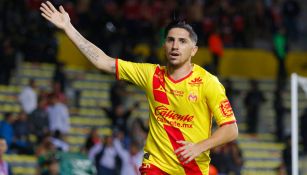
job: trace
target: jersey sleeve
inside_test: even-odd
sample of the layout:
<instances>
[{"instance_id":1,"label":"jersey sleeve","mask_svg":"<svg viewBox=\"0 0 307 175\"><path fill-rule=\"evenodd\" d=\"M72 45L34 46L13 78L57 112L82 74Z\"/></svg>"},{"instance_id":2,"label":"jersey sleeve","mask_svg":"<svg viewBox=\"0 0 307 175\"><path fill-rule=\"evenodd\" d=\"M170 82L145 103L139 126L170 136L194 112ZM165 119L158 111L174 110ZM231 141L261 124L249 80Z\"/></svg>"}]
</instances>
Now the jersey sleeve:
<instances>
[{"instance_id":1,"label":"jersey sleeve","mask_svg":"<svg viewBox=\"0 0 307 175\"><path fill-rule=\"evenodd\" d=\"M209 107L215 119L216 123L220 126L227 124L236 122L236 120L230 103L225 93L225 90L223 86L218 80L216 77L215 77L208 80L206 90L205 92L206 96L206 100Z\"/></svg>"},{"instance_id":2,"label":"jersey sleeve","mask_svg":"<svg viewBox=\"0 0 307 175\"><path fill-rule=\"evenodd\" d=\"M147 84L150 79L151 79L155 69L156 65L147 63L137 63L126 61L120 59L116 59L116 79L119 80L125 80L130 82L144 89L147 87Z\"/></svg>"}]
</instances>

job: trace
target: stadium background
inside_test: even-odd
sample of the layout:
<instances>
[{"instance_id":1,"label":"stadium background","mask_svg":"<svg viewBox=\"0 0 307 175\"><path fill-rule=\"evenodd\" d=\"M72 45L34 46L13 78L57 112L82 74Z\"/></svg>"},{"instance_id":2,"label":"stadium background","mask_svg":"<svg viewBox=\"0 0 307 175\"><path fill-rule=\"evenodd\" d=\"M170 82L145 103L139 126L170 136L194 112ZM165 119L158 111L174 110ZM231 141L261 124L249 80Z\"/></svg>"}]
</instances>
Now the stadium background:
<instances>
[{"instance_id":1,"label":"stadium background","mask_svg":"<svg viewBox=\"0 0 307 175\"><path fill-rule=\"evenodd\" d=\"M305 22L307 18L306 10L307 4L304 0L246 0L190 1L186 0L152 1L124 0L71 0L61 1L53 0L56 5L63 4L65 9L69 12L72 22L85 37L112 56L134 61L158 63L164 59L161 43L163 43L163 26L176 15L182 17L192 24L199 36L199 44L200 50L192 61L212 71L212 56L208 44L208 40L213 31L218 31L224 46L218 69L218 75L224 85L232 92L231 96L238 121L240 132L240 136L237 143L242 154L243 162L241 174L277 174L288 166L286 137L290 131L290 115L288 111L290 107L290 97L289 76L278 84L278 60L276 56L274 38L281 28L288 32L284 37L287 41L285 64L288 76L293 72L307 77L306 40L307 29ZM52 84L58 63L64 63L65 87L64 94L67 98L66 104L70 112L70 121L71 129L64 138L69 145L69 152L75 154L58 154L63 157L60 162L61 168L71 169L69 162L78 160L82 163L87 164L87 159L75 153L79 153L91 128L97 126L100 136L112 134L108 114L100 108L105 107L111 107L110 90L114 82L114 78L95 69L80 53L63 33L47 22L41 17L38 10L41 0L1 0L0 5L1 12L0 25L1 54L0 63L0 78L1 82L0 91L0 118L4 121L4 115L8 112L18 115L22 109L17 97L32 78L36 81L38 93L44 92L49 93L54 91ZM259 103L259 120L256 133L248 133L247 126L247 112L244 100L251 88L250 83L251 78L259 83L259 88L266 100ZM38 157L45 157L35 150L41 146L34 143L34 154L26 155L17 153L13 151L4 156L12 166L14 174L36 174L38 167ZM131 85L127 85L127 95L124 100L126 109L130 109L136 102L140 102L140 106L131 113L131 122L138 117L146 122L148 110L143 92ZM285 108L282 129L284 137L278 140L275 131L277 127L275 122L276 112L274 107L275 91L280 86L283 91L281 100ZM300 158L301 162L301 173L306 174L306 159L303 144L301 144ZM299 112L302 117L307 105L307 100L300 90ZM224 158L223 163L230 159L227 151L222 151ZM34 133L29 133L28 137L31 142L36 143ZM228 87L229 79L232 83L232 88ZM307 131L302 129L302 134ZM222 150L227 150L226 146Z\"/></svg>"}]
</instances>

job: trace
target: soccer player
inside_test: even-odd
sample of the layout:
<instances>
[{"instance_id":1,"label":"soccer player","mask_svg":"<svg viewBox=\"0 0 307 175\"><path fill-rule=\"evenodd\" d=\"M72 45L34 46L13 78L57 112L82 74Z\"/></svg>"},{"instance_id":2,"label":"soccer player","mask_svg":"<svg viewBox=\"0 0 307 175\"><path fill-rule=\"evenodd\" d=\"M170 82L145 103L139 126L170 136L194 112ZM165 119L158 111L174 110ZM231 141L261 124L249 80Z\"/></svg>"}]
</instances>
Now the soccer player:
<instances>
[{"instance_id":1,"label":"soccer player","mask_svg":"<svg viewBox=\"0 0 307 175\"><path fill-rule=\"evenodd\" d=\"M210 161L209 149L236 139L238 135L238 131L235 117L230 104L225 94L224 88L217 78L199 66L191 63L191 58L197 53L197 36L190 25L183 22L172 23L166 27L166 40L164 46L167 59L167 66L162 66L153 64L128 62L121 59L115 59L110 57L83 37L71 24L69 16L62 6L59 7L59 11L49 2L41 3L42 16L54 24L59 28L64 30L67 35L86 57L98 68L108 73L115 74L117 79L130 81L145 90L149 104L150 110L149 131L144 151L143 163L140 169L141 174L146 175L162 175L166 174L179 175L183 174L190 175L207 175ZM213 117L219 127L215 132L211 134L211 127Z\"/></svg>"}]
</instances>

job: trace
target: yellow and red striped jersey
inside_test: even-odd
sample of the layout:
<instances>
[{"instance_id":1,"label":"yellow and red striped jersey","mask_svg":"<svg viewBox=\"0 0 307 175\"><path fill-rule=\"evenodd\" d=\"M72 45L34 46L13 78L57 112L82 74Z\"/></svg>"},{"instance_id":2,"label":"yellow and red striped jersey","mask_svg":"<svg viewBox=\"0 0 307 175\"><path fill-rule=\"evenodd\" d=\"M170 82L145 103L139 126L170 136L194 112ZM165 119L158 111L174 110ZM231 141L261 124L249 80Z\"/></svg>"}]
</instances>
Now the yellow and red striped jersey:
<instances>
[{"instance_id":1,"label":"yellow and red striped jersey","mask_svg":"<svg viewBox=\"0 0 307 175\"><path fill-rule=\"evenodd\" d=\"M183 164L177 157L173 151L182 146L175 141L184 140L196 143L208 138L211 134L212 119L213 117L219 126L229 123L236 122L235 117L230 104L225 94L224 88L217 78L196 64L193 65L193 70L185 77L179 80L173 80L167 73L166 67L147 63L135 63L116 59L116 78L120 80L126 80L140 87L145 90L149 105L149 131L144 150L146 156L144 156L143 163L148 164L152 164L169 174L206 175L208 174L210 160L209 151L204 152L194 160L187 164Z\"/></svg>"}]
</instances>

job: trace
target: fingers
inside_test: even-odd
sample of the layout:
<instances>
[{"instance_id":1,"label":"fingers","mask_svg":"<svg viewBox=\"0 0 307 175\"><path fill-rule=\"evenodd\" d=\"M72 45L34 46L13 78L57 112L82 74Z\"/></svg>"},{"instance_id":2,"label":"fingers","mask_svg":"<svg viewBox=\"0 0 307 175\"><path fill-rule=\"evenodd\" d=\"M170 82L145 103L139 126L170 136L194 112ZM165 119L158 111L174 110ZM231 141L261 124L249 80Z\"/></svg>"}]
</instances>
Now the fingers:
<instances>
[{"instance_id":1,"label":"fingers","mask_svg":"<svg viewBox=\"0 0 307 175\"><path fill-rule=\"evenodd\" d=\"M186 141L178 140L180 141L175 141L178 143L184 145L182 146L176 150L175 149L175 154L176 154L182 151L187 147L184 146L186 146L190 143Z\"/></svg>"},{"instance_id":2,"label":"fingers","mask_svg":"<svg viewBox=\"0 0 307 175\"><path fill-rule=\"evenodd\" d=\"M180 141L175 141L178 143L184 145L182 146L176 150L175 149L175 154L177 154L182 151L188 148L191 144L190 142L179 140Z\"/></svg>"},{"instance_id":3,"label":"fingers","mask_svg":"<svg viewBox=\"0 0 307 175\"><path fill-rule=\"evenodd\" d=\"M180 140L175 142L177 142L177 143L185 145L189 143L191 143L186 141Z\"/></svg>"},{"instance_id":4,"label":"fingers","mask_svg":"<svg viewBox=\"0 0 307 175\"><path fill-rule=\"evenodd\" d=\"M177 141L177 143L182 144L182 146L176 150L175 149L175 153L180 161L184 163L182 164L186 164L192 161L195 157L193 151L191 147L193 144L187 141Z\"/></svg>"},{"instance_id":5,"label":"fingers","mask_svg":"<svg viewBox=\"0 0 307 175\"><path fill-rule=\"evenodd\" d=\"M59 8L59 9L61 13L65 13L66 12L63 7L62 4Z\"/></svg>"},{"instance_id":6,"label":"fingers","mask_svg":"<svg viewBox=\"0 0 307 175\"><path fill-rule=\"evenodd\" d=\"M56 12L57 11L55 7L48 1L46 2L50 9L54 12Z\"/></svg>"},{"instance_id":7,"label":"fingers","mask_svg":"<svg viewBox=\"0 0 307 175\"><path fill-rule=\"evenodd\" d=\"M195 157L192 152L186 150L182 152L178 155L178 159L181 160L179 161L184 163L182 164L190 163L188 162L192 161Z\"/></svg>"},{"instance_id":8,"label":"fingers","mask_svg":"<svg viewBox=\"0 0 307 175\"><path fill-rule=\"evenodd\" d=\"M41 13L42 16L46 19L50 21L51 21L51 18L44 13Z\"/></svg>"},{"instance_id":9,"label":"fingers","mask_svg":"<svg viewBox=\"0 0 307 175\"><path fill-rule=\"evenodd\" d=\"M191 162L194 158L195 157L190 156L192 157L190 157L182 164L187 164Z\"/></svg>"},{"instance_id":10,"label":"fingers","mask_svg":"<svg viewBox=\"0 0 307 175\"><path fill-rule=\"evenodd\" d=\"M183 146L175 150L175 154L177 154L182 151L185 150L185 147Z\"/></svg>"},{"instance_id":11,"label":"fingers","mask_svg":"<svg viewBox=\"0 0 307 175\"><path fill-rule=\"evenodd\" d=\"M53 12L52 12L48 6L44 3L42 3L40 9L42 12L48 16L51 16Z\"/></svg>"},{"instance_id":12,"label":"fingers","mask_svg":"<svg viewBox=\"0 0 307 175\"><path fill-rule=\"evenodd\" d=\"M191 156L191 154L192 154L190 150L185 150L183 151L179 154L177 155L184 158L185 159Z\"/></svg>"},{"instance_id":13,"label":"fingers","mask_svg":"<svg viewBox=\"0 0 307 175\"><path fill-rule=\"evenodd\" d=\"M175 153L180 161L183 161L189 157L190 152L187 148L186 146L183 146L179 148L175 151Z\"/></svg>"},{"instance_id":14,"label":"fingers","mask_svg":"<svg viewBox=\"0 0 307 175\"><path fill-rule=\"evenodd\" d=\"M182 163L185 164L186 164L190 162L196 158L196 157L192 151L188 151L186 150L182 152L179 156L180 161L184 162Z\"/></svg>"}]
</instances>

